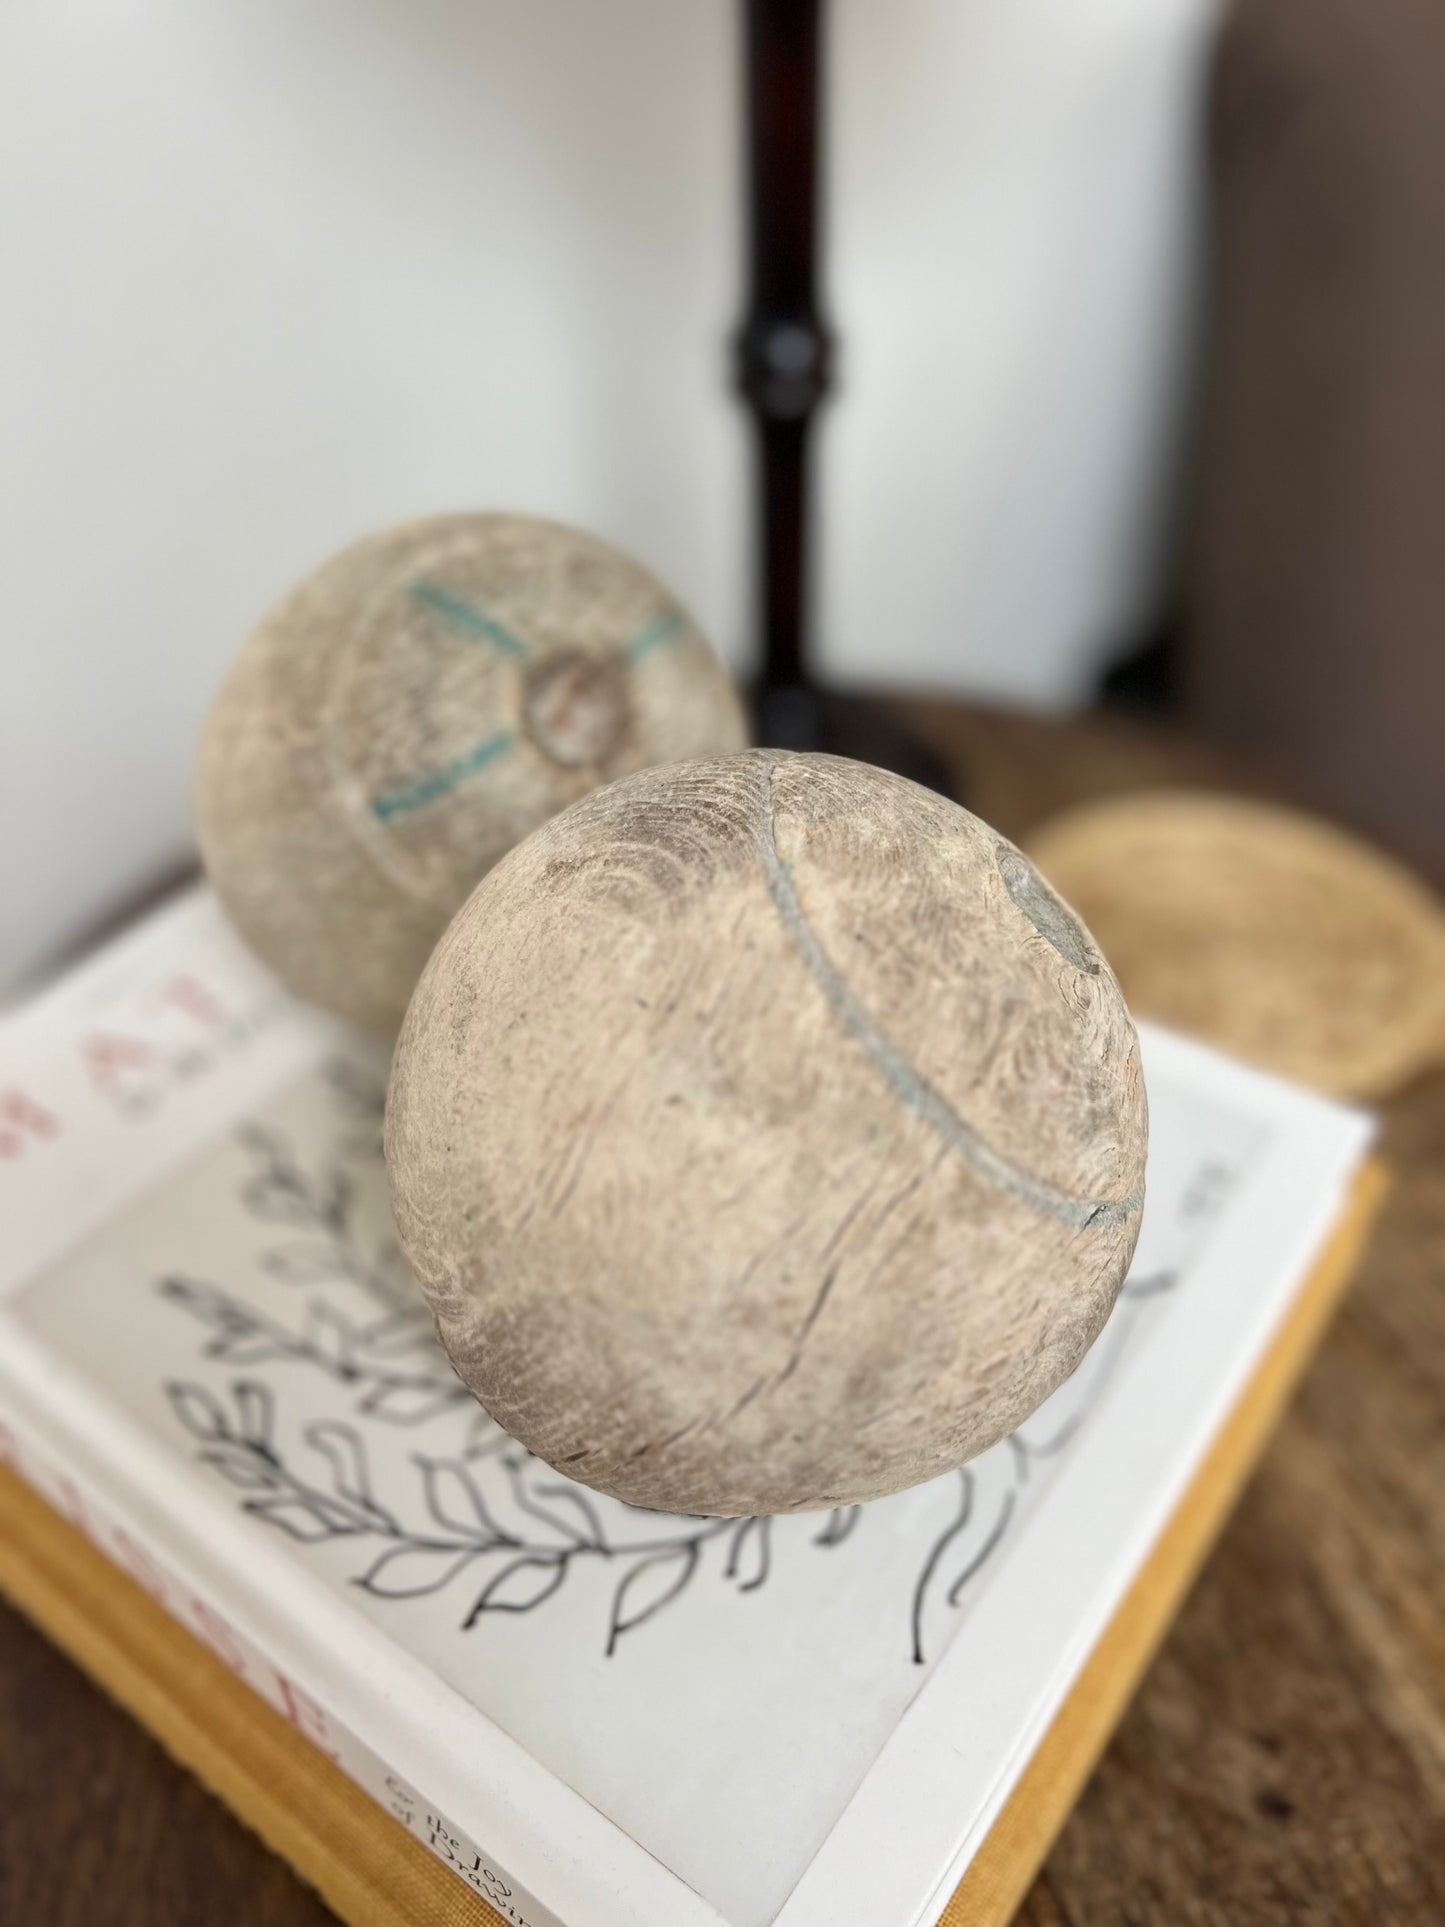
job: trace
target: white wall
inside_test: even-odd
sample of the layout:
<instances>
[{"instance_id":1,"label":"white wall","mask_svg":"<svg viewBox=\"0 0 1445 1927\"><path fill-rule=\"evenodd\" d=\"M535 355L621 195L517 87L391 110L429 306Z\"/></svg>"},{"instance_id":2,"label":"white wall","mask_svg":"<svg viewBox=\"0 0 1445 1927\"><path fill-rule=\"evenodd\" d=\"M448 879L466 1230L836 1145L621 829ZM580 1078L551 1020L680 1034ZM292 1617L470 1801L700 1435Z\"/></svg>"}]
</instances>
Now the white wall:
<instances>
[{"instance_id":1,"label":"white wall","mask_svg":"<svg viewBox=\"0 0 1445 1927\"><path fill-rule=\"evenodd\" d=\"M1205 0L841 0L835 37L833 301L845 331L845 395L826 434L824 630L839 672L916 680L1043 707L1081 700L1109 649L1136 640L1154 613L1171 526L1200 302L1203 96L1217 7Z\"/></svg>"},{"instance_id":2,"label":"white wall","mask_svg":"<svg viewBox=\"0 0 1445 1927\"><path fill-rule=\"evenodd\" d=\"M0 984L185 850L190 744L227 659L265 604L328 551L375 524L435 508L506 505L578 520L638 552L678 587L735 663L746 656L746 440L725 386L726 342L739 300L735 0L30 0L0 13ZM822 625L834 671L1059 703L1080 693L1099 650L1148 617L1183 385L1197 238L1197 94L1213 0L835 0L832 36L833 308L844 335L843 392L824 433Z\"/></svg>"}]
</instances>

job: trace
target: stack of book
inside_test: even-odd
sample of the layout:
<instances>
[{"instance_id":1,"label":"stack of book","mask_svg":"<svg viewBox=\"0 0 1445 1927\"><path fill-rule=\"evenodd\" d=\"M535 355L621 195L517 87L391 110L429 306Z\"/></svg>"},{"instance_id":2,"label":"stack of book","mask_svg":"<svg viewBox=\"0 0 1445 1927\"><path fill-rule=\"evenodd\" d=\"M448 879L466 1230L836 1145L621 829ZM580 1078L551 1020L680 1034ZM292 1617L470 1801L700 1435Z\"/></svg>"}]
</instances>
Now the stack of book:
<instances>
[{"instance_id":1,"label":"stack of book","mask_svg":"<svg viewBox=\"0 0 1445 1927\"><path fill-rule=\"evenodd\" d=\"M1069 1808L1262 1444L1342 1285L1380 1189L1367 1118L1152 1029L1142 1033L1152 1126L1144 1231L1116 1313L1079 1370L1015 1435L955 1475L860 1509L742 1522L642 1513L569 1482L501 1434L455 1379L406 1274L389 1218L379 1142L386 1062L376 1045L290 1000L241 951L204 888L166 907L0 1026L0 1580L6 1590L355 1923L508 1922L517 1927L949 1927L1006 1920Z\"/></svg>"}]
</instances>

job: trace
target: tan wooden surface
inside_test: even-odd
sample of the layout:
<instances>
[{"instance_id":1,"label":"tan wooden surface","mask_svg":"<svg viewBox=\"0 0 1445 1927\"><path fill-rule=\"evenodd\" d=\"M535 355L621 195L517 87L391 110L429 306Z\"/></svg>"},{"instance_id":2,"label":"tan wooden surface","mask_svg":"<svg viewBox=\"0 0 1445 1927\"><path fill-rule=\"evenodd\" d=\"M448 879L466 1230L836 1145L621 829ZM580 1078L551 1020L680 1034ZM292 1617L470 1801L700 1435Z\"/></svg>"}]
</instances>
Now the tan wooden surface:
<instances>
[{"instance_id":1,"label":"tan wooden surface","mask_svg":"<svg viewBox=\"0 0 1445 1927\"><path fill-rule=\"evenodd\" d=\"M1397 1180L1356 1285L1238 1511L1018 1917L1030 1927L1093 1923L1427 1922L1445 1919L1445 1075L1433 1076L1389 1104L1385 1146ZM231 1922L296 1927L333 1918L288 1870L18 1616L0 1608L0 1921L62 1927L224 1927ZM1072 800L1165 781L1228 781L1189 747L1108 723L1049 724L930 706L914 713L960 763L968 804L1013 837Z\"/></svg>"},{"instance_id":2,"label":"tan wooden surface","mask_svg":"<svg viewBox=\"0 0 1445 1927\"><path fill-rule=\"evenodd\" d=\"M1355 1284L1255 1478L1021 1912L1019 1927L1289 1923L1431 1923L1445 1920L1445 1075L1433 1073L1386 1105L1384 1151L1396 1182ZM968 804L1015 838L1072 801L1182 780L1229 788L1229 772L1187 744L1114 723L1056 724L919 706L915 717L966 772Z\"/></svg>"}]
</instances>

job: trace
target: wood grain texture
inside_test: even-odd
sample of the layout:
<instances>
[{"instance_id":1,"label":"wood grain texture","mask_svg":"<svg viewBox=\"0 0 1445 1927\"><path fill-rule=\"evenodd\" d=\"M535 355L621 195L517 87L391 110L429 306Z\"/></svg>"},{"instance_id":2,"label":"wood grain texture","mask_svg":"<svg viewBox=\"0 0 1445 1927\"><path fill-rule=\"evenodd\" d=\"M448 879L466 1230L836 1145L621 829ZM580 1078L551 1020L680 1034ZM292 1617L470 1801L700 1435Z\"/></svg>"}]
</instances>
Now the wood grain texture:
<instances>
[{"instance_id":1,"label":"wood grain texture","mask_svg":"<svg viewBox=\"0 0 1445 1927\"><path fill-rule=\"evenodd\" d=\"M593 794L540 829L493 869L452 924L417 987L397 1049L387 1105L387 1161L399 1234L453 1364L492 1416L542 1460L616 1498L670 1512L744 1517L855 1504L943 1475L1010 1433L1072 1372L1111 1311L1139 1233L1147 1124L1137 1038L1112 974L1088 934L1015 848L968 811L895 775L834 757L759 750L643 771Z\"/></svg>"},{"instance_id":2,"label":"wood grain texture","mask_svg":"<svg viewBox=\"0 0 1445 1927\"><path fill-rule=\"evenodd\" d=\"M1020 1914L1020 1927L1095 1927L1099 1923L1272 1927L1298 1923L1427 1923L1445 1917L1445 1462L1445 1076L1434 1076L1391 1102L1384 1147L1397 1180L1357 1283L1243 1502ZM330 1916L294 1877L15 1614L0 1609L0 1920L60 1927L311 1927ZM1056 723L915 704L909 713L956 762L970 804L1014 838L1073 801L1178 781L1229 787L1229 767L1183 742L1109 722Z\"/></svg>"},{"instance_id":3,"label":"wood grain texture","mask_svg":"<svg viewBox=\"0 0 1445 1927\"><path fill-rule=\"evenodd\" d=\"M164 1750L8 1605L0 1605L0 1920L10 1927L218 1927L264 1922L269 1927L318 1927L335 1919L329 1909Z\"/></svg>"},{"instance_id":4,"label":"wood grain texture","mask_svg":"<svg viewBox=\"0 0 1445 1927\"><path fill-rule=\"evenodd\" d=\"M665 587L640 565L586 533L529 517L478 514L436 517L376 533L331 558L281 600L246 641L205 723L196 770L196 825L208 873L239 932L296 993L381 1032L394 1034L420 971L450 917L496 860L546 818L599 785L656 762L741 749L746 738L740 703L705 638Z\"/></svg>"},{"instance_id":5,"label":"wood grain texture","mask_svg":"<svg viewBox=\"0 0 1445 1927\"><path fill-rule=\"evenodd\" d=\"M1432 0L1236 0L1223 15L1209 106L1212 204L1206 400L1200 411L1201 465L1188 524L1192 560L1183 611L1183 691L1202 733L1266 768L1290 767L1307 800L1388 841L1439 884L1445 884L1445 767L1438 720L1445 709L1445 652L1440 642L1445 573L1439 506L1445 498L1445 10Z\"/></svg>"},{"instance_id":6,"label":"wood grain texture","mask_svg":"<svg viewBox=\"0 0 1445 1927\"><path fill-rule=\"evenodd\" d=\"M1020 1913L1018 1927L1091 1927L1099 1921L1187 1927L1274 1927L1274 1923L1429 1923L1445 1915L1445 1322L1445 1075L1431 1073L1385 1106L1383 1153L1396 1182L1350 1295L1228 1529ZM1187 740L1109 720L1060 724L917 703L909 713L966 776L971 804L1018 840L1069 803L1180 782L1230 789L1230 764Z\"/></svg>"}]
</instances>

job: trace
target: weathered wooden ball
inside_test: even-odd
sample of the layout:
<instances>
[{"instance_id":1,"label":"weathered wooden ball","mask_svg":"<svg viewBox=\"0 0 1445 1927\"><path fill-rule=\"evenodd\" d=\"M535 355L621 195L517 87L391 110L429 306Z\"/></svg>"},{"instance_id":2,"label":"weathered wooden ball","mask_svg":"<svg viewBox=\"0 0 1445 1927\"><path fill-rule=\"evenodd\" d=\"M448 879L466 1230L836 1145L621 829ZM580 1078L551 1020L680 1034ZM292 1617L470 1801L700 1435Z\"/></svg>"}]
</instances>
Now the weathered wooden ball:
<instances>
[{"instance_id":1,"label":"weathered wooden ball","mask_svg":"<svg viewBox=\"0 0 1445 1927\"><path fill-rule=\"evenodd\" d=\"M196 775L197 828L205 865L231 918L253 948L296 993L373 1028L394 1033L426 958L451 916L496 860L541 822L600 784L653 763L737 750L747 741L741 710L726 674L699 630L667 590L641 566L585 533L528 517L474 514L428 519L371 536L329 560L269 613L244 646L205 724Z\"/></svg>"},{"instance_id":2,"label":"weathered wooden ball","mask_svg":"<svg viewBox=\"0 0 1445 1927\"><path fill-rule=\"evenodd\" d=\"M1074 1369L1108 1317L1132 1253L1140 1219L1147 1123L1136 1035L1114 978L1088 934L1015 848L963 809L897 776L836 758L756 751L650 770L600 790L539 829L492 870L445 934L417 987L394 1057L386 1133L393 1202L405 1248L457 1371L500 1425L564 1474L646 1508L719 1515L788 1512L867 1500L953 1469L1013 1429Z\"/></svg>"}]
</instances>

